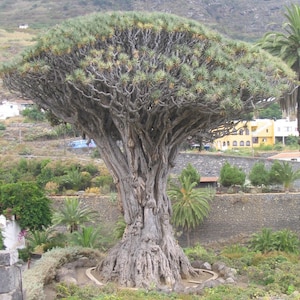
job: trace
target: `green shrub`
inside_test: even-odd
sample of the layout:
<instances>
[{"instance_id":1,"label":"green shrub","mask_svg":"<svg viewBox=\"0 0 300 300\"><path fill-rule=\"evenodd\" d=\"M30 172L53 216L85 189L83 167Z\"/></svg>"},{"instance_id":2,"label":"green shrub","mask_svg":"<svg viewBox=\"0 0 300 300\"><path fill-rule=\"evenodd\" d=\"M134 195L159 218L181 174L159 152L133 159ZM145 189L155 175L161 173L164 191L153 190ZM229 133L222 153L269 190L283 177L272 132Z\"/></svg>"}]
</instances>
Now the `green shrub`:
<instances>
[{"instance_id":1,"label":"green shrub","mask_svg":"<svg viewBox=\"0 0 300 300\"><path fill-rule=\"evenodd\" d=\"M266 168L264 163L262 162L256 162L253 166L249 174L249 179L252 185L257 186L267 186L269 183L269 172Z\"/></svg>"},{"instance_id":2,"label":"green shrub","mask_svg":"<svg viewBox=\"0 0 300 300\"><path fill-rule=\"evenodd\" d=\"M289 253L299 253L300 247L300 241L297 235L291 231L287 229L275 232L268 228L263 228L260 233L253 234L250 243L250 247L255 251L259 251L264 253L272 251L281 251Z\"/></svg>"},{"instance_id":3,"label":"green shrub","mask_svg":"<svg viewBox=\"0 0 300 300\"><path fill-rule=\"evenodd\" d=\"M184 177L188 177L190 178L190 182L196 182L198 184L200 181L200 175L198 171L191 165L193 164L188 163L188 164L181 172L179 177L179 181L182 182Z\"/></svg>"},{"instance_id":4,"label":"green shrub","mask_svg":"<svg viewBox=\"0 0 300 300\"><path fill-rule=\"evenodd\" d=\"M2 123L0 123L0 130L5 130L6 128L6 126Z\"/></svg>"},{"instance_id":5,"label":"green shrub","mask_svg":"<svg viewBox=\"0 0 300 300\"><path fill-rule=\"evenodd\" d=\"M45 114L35 105L29 108L25 108L22 112L22 115L28 119L28 120L33 121L44 121L45 119Z\"/></svg>"},{"instance_id":6,"label":"green shrub","mask_svg":"<svg viewBox=\"0 0 300 300\"><path fill-rule=\"evenodd\" d=\"M255 251L265 252L269 252L275 250L276 250L275 241L274 235L273 234L272 229L268 228L263 228L260 233L253 234L250 241L250 248Z\"/></svg>"},{"instance_id":7,"label":"green shrub","mask_svg":"<svg viewBox=\"0 0 300 300\"><path fill-rule=\"evenodd\" d=\"M80 231L74 231L71 235L71 244L74 246L79 246L96 249L103 248L104 241L101 232L101 228L100 227L96 228L91 226L84 227L86 226L82 226L79 230Z\"/></svg>"},{"instance_id":8,"label":"green shrub","mask_svg":"<svg viewBox=\"0 0 300 300\"><path fill-rule=\"evenodd\" d=\"M27 248L18 249L18 253L19 259L23 260L23 262L28 262L28 261L31 257L31 252L30 248L26 247Z\"/></svg>"},{"instance_id":9,"label":"green shrub","mask_svg":"<svg viewBox=\"0 0 300 300\"><path fill-rule=\"evenodd\" d=\"M36 183L30 182L19 182L17 183L7 184L0 186L0 213L10 208L12 214L16 215L19 224L22 229L37 230L41 230L44 226L47 227L51 224L52 213L51 208L51 200L45 196L44 192L40 188Z\"/></svg>"},{"instance_id":10,"label":"green shrub","mask_svg":"<svg viewBox=\"0 0 300 300\"><path fill-rule=\"evenodd\" d=\"M217 258L213 252L210 252L203 247L199 244L198 244L193 247L189 247L184 249L184 252L188 257L191 261L199 260L203 261L203 260L208 262L211 263L215 262Z\"/></svg>"},{"instance_id":11,"label":"green shrub","mask_svg":"<svg viewBox=\"0 0 300 300\"><path fill-rule=\"evenodd\" d=\"M114 236L117 240L121 239L123 235L126 228L126 223L123 216L120 216L117 221L114 229Z\"/></svg>"},{"instance_id":12,"label":"green shrub","mask_svg":"<svg viewBox=\"0 0 300 300\"><path fill-rule=\"evenodd\" d=\"M0 227L0 250L4 250L5 248L4 244L4 240L1 229Z\"/></svg>"},{"instance_id":13,"label":"green shrub","mask_svg":"<svg viewBox=\"0 0 300 300\"><path fill-rule=\"evenodd\" d=\"M229 187L233 185L244 185L246 177L246 176L245 172L235 166L231 166L227 160L222 167L220 171L220 181L221 185L225 187Z\"/></svg>"}]
</instances>

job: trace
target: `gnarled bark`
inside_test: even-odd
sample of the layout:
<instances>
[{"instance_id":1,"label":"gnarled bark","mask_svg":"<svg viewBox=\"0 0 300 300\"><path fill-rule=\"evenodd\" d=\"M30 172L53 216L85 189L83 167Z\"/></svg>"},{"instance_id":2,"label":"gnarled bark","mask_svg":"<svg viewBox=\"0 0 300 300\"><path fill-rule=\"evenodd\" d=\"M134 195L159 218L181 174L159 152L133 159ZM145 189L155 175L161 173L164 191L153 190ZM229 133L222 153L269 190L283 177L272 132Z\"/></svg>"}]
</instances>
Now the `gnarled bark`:
<instances>
[{"instance_id":1,"label":"gnarled bark","mask_svg":"<svg viewBox=\"0 0 300 300\"><path fill-rule=\"evenodd\" d=\"M165 285L170 287L193 274L193 270L187 258L175 239L170 221L172 210L170 201L166 194L166 187L171 161L165 143L157 144L153 147L131 128L128 135L122 135L123 153L112 160L112 153L109 144L101 150L105 152L103 158L109 156L108 166L113 160L120 163L116 166L110 165L115 176L125 220L127 225L122 240L111 250L106 258L97 268L102 275L105 281L116 281L121 285L131 287L150 287ZM122 162L122 160L126 152L126 162Z\"/></svg>"}]
</instances>

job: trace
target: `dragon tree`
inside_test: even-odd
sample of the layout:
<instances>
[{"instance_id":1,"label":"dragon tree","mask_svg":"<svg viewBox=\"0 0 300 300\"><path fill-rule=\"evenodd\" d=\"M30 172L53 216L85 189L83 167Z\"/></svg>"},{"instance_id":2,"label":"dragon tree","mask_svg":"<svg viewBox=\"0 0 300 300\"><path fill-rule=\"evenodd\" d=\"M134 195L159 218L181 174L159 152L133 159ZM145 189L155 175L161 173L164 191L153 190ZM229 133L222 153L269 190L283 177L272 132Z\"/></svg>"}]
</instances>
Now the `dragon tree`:
<instances>
[{"instance_id":1,"label":"dragon tree","mask_svg":"<svg viewBox=\"0 0 300 300\"><path fill-rule=\"evenodd\" d=\"M131 12L123 13L96 14L68 20L56 26L37 38L36 44L23 53L21 59L2 68L1 75L5 86L13 92L35 101L40 107L66 122L74 124L95 141L103 159L114 178L118 191L123 214L127 225L123 237L111 250L97 268L105 281L117 281L121 286L134 287L173 286L183 279L194 275L195 271L174 237L170 220L172 213L171 204L166 192L168 173L174 165L181 144L190 136L217 132L218 127L227 128L244 113L251 111L258 105L279 99L294 88L294 73L280 60L248 44L227 39L194 21L172 15L157 13L152 14Z\"/></svg>"}]
</instances>

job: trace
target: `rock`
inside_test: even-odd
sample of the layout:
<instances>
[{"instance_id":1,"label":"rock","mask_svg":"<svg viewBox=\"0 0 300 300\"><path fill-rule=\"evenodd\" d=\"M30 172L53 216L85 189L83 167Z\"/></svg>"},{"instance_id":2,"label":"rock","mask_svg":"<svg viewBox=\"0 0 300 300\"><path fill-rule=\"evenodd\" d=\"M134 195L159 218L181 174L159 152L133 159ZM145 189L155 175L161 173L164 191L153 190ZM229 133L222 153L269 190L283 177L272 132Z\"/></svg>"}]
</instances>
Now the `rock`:
<instances>
[{"instance_id":1,"label":"rock","mask_svg":"<svg viewBox=\"0 0 300 300\"><path fill-rule=\"evenodd\" d=\"M197 261L193 261L191 264L193 268L200 269L204 267L202 267L204 263L204 262L200 260L195 260Z\"/></svg>"},{"instance_id":2,"label":"rock","mask_svg":"<svg viewBox=\"0 0 300 300\"><path fill-rule=\"evenodd\" d=\"M224 281L228 284L234 284L235 282L236 281L232 278L230 277L228 278Z\"/></svg>"},{"instance_id":3,"label":"rock","mask_svg":"<svg viewBox=\"0 0 300 300\"><path fill-rule=\"evenodd\" d=\"M212 270L218 273L221 273L222 269L223 269L227 266L222 262L215 262L212 266Z\"/></svg>"},{"instance_id":4,"label":"rock","mask_svg":"<svg viewBox=\"0 0 300 300\"><path fill-rule=\"evenodd\" d=\"M78 284L77 279L76 279L70 275L67 275L63 277L60 282L63 282L67 284L73 284L77 285Z\"/></svg>"},{"instance_id":5,"label":"rock","mask_svg":"<svg viewBox=\"0 0 300 300\"><path fill-rule=\"evenodd\" d=\"M204 264L203 262L202 268L208 270L212 270L212 267L210 263L206 262Z\"/></svg>"},{"instance_id":6,"label":"rock","mask_svg":"<svg viewBox=\"0 0 300 300\"><path fill-rule=\"evenodd\" d=\"M211 288L213 288L221 284L220 283L218 280L210 280L208 281L207 281L203 283L204 287Z\"/></svg>"}]
</instances>

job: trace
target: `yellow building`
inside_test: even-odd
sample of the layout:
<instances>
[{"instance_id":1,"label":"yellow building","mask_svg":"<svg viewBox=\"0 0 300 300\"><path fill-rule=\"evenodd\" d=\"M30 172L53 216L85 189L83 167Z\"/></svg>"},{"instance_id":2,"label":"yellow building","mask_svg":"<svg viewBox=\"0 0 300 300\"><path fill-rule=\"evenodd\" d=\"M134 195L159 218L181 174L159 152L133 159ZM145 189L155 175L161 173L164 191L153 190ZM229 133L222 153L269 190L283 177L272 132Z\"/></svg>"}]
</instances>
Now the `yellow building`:
<instances>
[{"instance_id":1,"label":"yellow building","mask_svg":"<svg viewBox=\"0 0 300 300\"><path fill-rule=\"evenodd\" d=\"M274 126L274 120L266 119L256 119L258 120L247 121L249 122L243 121L238 123L235 127L231 129L229 134L215 140L213 144L216 149L224 151L229 149L248 148L253 148L257 147L261 145L275 145Z\"/></svg>"}]
</instances>

